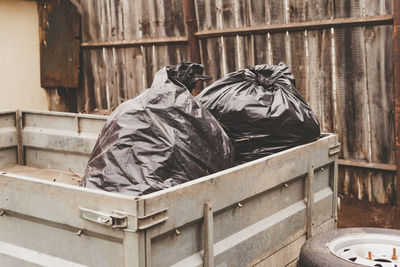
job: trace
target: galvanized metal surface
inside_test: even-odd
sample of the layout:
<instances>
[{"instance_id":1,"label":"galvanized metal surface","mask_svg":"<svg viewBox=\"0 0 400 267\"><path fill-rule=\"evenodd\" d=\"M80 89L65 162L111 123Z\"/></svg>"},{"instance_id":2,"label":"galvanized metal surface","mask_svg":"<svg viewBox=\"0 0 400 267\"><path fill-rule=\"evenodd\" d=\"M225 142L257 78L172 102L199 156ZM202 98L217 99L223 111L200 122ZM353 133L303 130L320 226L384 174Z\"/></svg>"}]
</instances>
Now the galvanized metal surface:
<instances>
[{"instance_id":1,"label":"galvanized metal surface","mask_svg":"<svg viewBox=\"0 0 400 267\"><path fill-rule=\"evenodd\" d=\"M214 267L214 243L213 214L213 207L212 202L208 202L204 203L204 247L203 252L204 250L203 260L204 264L202 265L205 267Z\"/></svg>"},{"instance_id":2,"label":"galvanized metal surface","mask_svg":"<svg viewBox=\"0 0 400 267\"><path fill-rule=\"evenodd\" d=\"M321 228L330 229L334 228L336 209L335 202L337 190L335 180L337 172L337 154L329 155L331 148L337 145L337 136L325 135L320 140L174 187L137 198L27 177L8 173L0 175L0 209L4 214L0 218L0 241L22 250L37 251L45 258L47 254L57 259L90 266L104 266L108 264L114 266L203 266L203 236L207 229L214 229L212 234L213 240L214 264L228 266L238 265L242 266L260 264L264 261L265 266L274 266L276 262L293 265L306 235L306 225L313 225L315 233ZM23 111L23 135L38 139L35 149L50 158L56 153L61 153L79 161L88 156L84 148L76 146L75 140L81 135L93 135L100 130L99 123L105 120L105 116L83 115L60 113ZM122 230L79 217L79 210L83 208L98 214L115 214L121 218L127 218L127 226ZM307 223L306 206L306 179L311 161L314 166L314 202L312 206L312 224ZM212 201L213 208L207 218L212 220L213 228L204 226L204 204ZM33 262L19 256L7 255L9 262ZM43 162L27 156L26 164L38 164ZM52 160L62 166L69 164L61 157ZM37 142L30 142L28 147L23 143L25 152ZM64 133L66 138L54 138ZM45 236L46 242L41 242Z\"/></svg>"},{"instance_id":3,"label":"galvanized metal surface","mask_svg":"<svg viewBox=\"0 0 400 267\"><path fill-rule=\"evenodd\" d=\"M3 266L19 266L17 267L26 266L44 266L49 267L54 266L77 267L84 267L86 266L55 257L32 250L13 245L9 243L3 242L0 241L0 261Z\"/></svg>"},{"instance_id":4,"label":"galvanized metal surface","mask_svg":"<svg viewBox=\"0 0 400 267\"><path fill-rule=\"evenodd\" d=\"M22 118L22 130L21 134L23 142L25 162L28 166L65 171L71 171L79 174L83 174L90 154L97 139L98 135L104 124L107 116L97 116L81 114L54 112L28 111L23 111L21 116Z\"/></svg>"},{"instance_id":5,"label":"galvanized metal surface","mask_svg":"<svg viewBox=\"0 0 400 267\"><path fill-rule=\"evenodd\" d=\"M338 219L338 209L340 208L340 204L338 194L338 179L339 181L338 174L338 156L337 154L333 157L335 157L333 167L330 169L331 173L330 175L334 177L333 178L330 182L331 189L332 187L333 189L333 195L336 196L338 196L333 199L332 208L334 215L334 225L336 230Z\"/></svg>"},{"instance_id":6,"label":"galvanized metal surface","mask_svg":"<svg viewBox=\"0 0 400 267\"><path fill-rule=\"evenodd\" d=\"M306 236L304 235L298 238L287 244L281 249L277 251L272 255L262 260L258 263L253 266L259 267L272 267L281 266L281 262L289 262L284 267L297 267L298 253L306 240ZM317 235L324 232L331 230L334 226L334 220L332 219L324 223L314 229L314 233Z\"/></svg>"},{"instance_id":7,"label":"galvanized metal surface","mask_svg":"<svg viewBox=\"0 0 400 267\"><path fill-rule=\"evenodd\" d=\"M2 172L11 173L23 176L27 176L45 180L54 182L58 182L66 184L75 185L79 185L79 184L83 176L76 173L69 169L64 171L55 170L31 167L24 165L15 164L11 164L1 168Z\"/></svg>"},{"instance_id":8,"label":"galvanized metal surface","mask_svg":"<svg viewBox=\"0 0 400 267\"><path fill-rule=\"evenodd\" d=\"M18 163L18 155L17 157L18 149L17 121L16 112L14 111L4 111L0 113L0 167L3 167L9 165Z\"/></svg>"},{"instance_id":9,"label":"galvanized metal surface","mask_svg":"<svg viewBox=\"0 0 400 267\"><path fill-rule=\"evenodd\" d=\"M80 16L75 7L70 1L48 0L38 0L40 44L41 66L41 86L45 88L54 88L59 87L78 88L79 82L80 32Z\"/></svg>"},{"instance_id":10,"label":"galvanized metal surface","mask_svg":"<svg viewBox=\"0 0 400 267\"><path fill-rule=\"evenodd\" d=\"M306 235L307 239L310 239L313 235L312 215L314 202L314 166L312 161L310 161L306 180L306 198L307 196L306 203L306 217L307 215L306 224Z\"/></svg>"}]
</instances>

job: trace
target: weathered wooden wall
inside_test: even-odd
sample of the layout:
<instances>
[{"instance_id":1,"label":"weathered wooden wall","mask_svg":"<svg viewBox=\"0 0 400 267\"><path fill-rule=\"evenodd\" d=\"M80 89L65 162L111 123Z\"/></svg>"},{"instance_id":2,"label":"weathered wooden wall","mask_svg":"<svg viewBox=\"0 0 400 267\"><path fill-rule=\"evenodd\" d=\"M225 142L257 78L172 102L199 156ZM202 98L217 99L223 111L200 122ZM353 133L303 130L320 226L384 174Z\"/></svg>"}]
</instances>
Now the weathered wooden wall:
<instances>
[{"instance_id":1,"label":"weathered wooden wall","mask_svg":"<svg viewBox=\"0 0 400 267\"><path fill-rule=\"evenodd\" d=\"M337 119L336 130L339 133L342 145L342 152L341 157L345 159L355 159L369 162L386 163L395 163L393 106L393 41L392 26L376 26L374 27L359 27L336 30L335 34L336 58L336 93L337 111L335 115ZM395 177L392 173L364 170L352 168L341 168L340 173L342 194L379 203L396 203ZM371 1L361 1L350 6L342 5L335 6L335 12L340 16L365 16L389 14L392 12L392 3L388 1Z\"/></svg>"},{"instance_id":2,"label":"weathered wooden wall","mask_svg":"<svg viewBox=\"0 0 400 267\"><path fill-rule=\"evenodd\" d=\"M341 158L345 160L394 165L393 75L393 30L391 25L374 26L356 26L285 32L263 33L218 37L198 36L202 61L208 74L215 80L228 73L250 65L267 63L274 64L283 61L290 66L295 76L298 89L318 116L323 131L338 133L342 144ZM188 60L188 49L184 39L186 32L183 10L183 0L144 0L140 1L118 0L82 0L83 13L82 30L82 41L86 44L82 48L82 84L89 101L85 108L108 110L150 86L155 72L163 66ZM195 0L198 32L222 29L227 29L266 25L285 24L343 18L356 18L392 14L392 0L214 0ZM340 194L383 204L396 204L396 181L394 172L341 166L340 171ZM140 45L127 42L124 46L120 41L167 38L182 37L182 42L155 44L147 43ZM103 43L108 41L114 41L115 45Z\"/></svg>"},{"instance_id":3,"label":"weathered wooden wall","mask_svg":"<svg viewBox=\"0 0 400 267\"><path fill-rule=\"evenodd\" d=\"M187 45L154 45L84 48L83 57L84 89L89 92L93 99L92 108L111 110L120 103L136 95L142 90L150 86L155 72L165 65L178 63L187 59ZM183 2L179 0L124 1L118 0L107 1L87 0L81 2L84 11L82 28L82 42L95 42L127 40L134 40L182 36L186 35L183 10Z\"/></svg>"}]
</instances>

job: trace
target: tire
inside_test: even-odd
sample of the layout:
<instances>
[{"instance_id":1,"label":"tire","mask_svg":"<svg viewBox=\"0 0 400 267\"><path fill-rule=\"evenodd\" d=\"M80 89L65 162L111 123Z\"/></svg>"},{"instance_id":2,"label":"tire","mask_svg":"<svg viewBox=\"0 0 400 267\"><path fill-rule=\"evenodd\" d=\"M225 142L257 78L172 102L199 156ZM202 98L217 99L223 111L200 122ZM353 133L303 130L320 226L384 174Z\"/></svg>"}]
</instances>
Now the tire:
<instances>
[{"instance_id":1,"label":"tire","mask_svg":"<svg viewBox=\"0 0 400 267\"><path fill-rule=\"evenodd\" d=\"M315 236L306 242L301 249L299 258L298 267L358 267L363 266L341 258L337 256L330 251L326 245L329 242L340 237L348 235L371 233L372 234L381 234L398 236L400 240L400 230L395 230L379 228L348 228L326 232ZM375 262L378 264L375 266L380 266L378 262Z\"/></svg>"}]
</instances>

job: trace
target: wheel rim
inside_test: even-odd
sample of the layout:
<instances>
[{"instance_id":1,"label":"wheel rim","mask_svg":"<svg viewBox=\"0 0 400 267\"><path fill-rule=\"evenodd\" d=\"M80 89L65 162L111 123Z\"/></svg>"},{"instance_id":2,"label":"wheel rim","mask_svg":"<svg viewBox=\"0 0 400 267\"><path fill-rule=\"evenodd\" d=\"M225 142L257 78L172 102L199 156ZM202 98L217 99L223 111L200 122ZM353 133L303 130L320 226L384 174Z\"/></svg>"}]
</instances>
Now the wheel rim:
<instances>
[{"instance_id":1,"label":"wheel rim","mask_svg":"<svg viewBox=\"0 0 400 267\"><path fill-rule=\"evenodd\" d=\"M331 241L326 244L331 253L347 261L366 266L387 267L400 267L400 237L386 234L380 234L364 233L362 234L355 234L342 236Z\"/></svg>"}]
</instances>

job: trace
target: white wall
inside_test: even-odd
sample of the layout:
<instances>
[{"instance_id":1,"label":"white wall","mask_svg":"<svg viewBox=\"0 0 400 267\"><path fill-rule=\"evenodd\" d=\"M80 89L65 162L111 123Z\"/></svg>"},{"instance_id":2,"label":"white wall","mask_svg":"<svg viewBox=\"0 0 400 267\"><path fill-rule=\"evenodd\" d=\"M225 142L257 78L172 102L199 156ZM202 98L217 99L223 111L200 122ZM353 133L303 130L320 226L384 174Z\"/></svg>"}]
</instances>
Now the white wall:
<instances>
[{"instance_id":1,"label":"white wall","mask_svg":"<svg viewBox=\"0 0 400 267\"><path fill-rule=\"evenodd\" d=\"M47 110L48 108L45 89L41 88L40 83L40 56L38 10L36 1L12 0L0 0L0 110L18 108Z\"/></svg>"}]
</instances>

